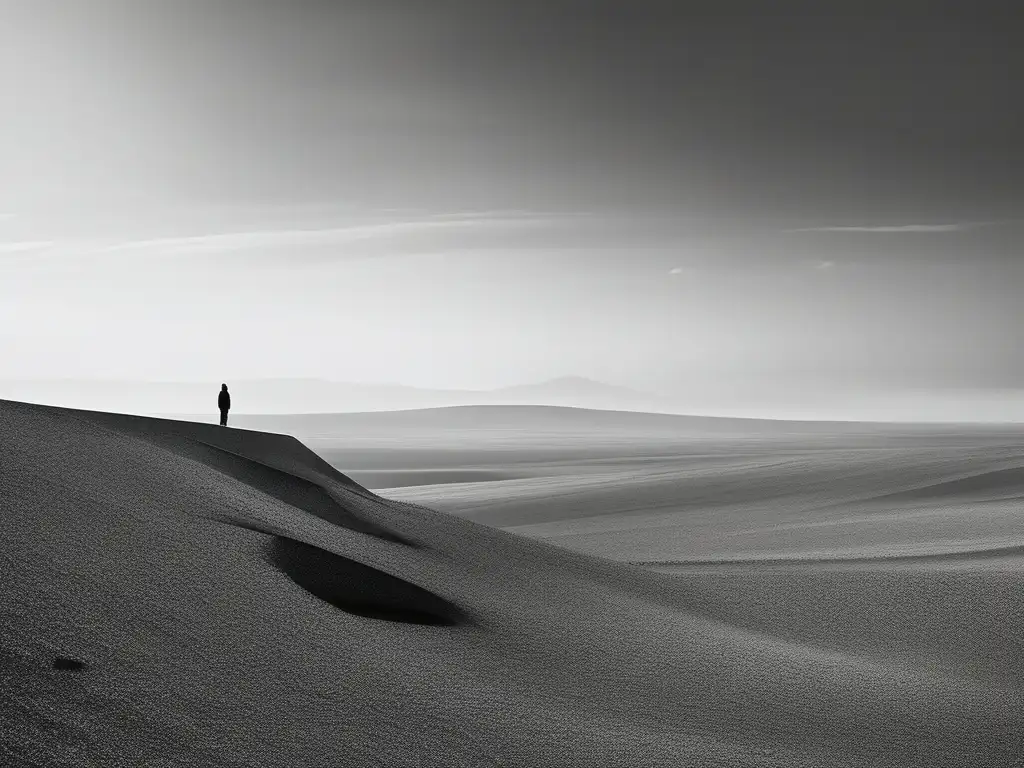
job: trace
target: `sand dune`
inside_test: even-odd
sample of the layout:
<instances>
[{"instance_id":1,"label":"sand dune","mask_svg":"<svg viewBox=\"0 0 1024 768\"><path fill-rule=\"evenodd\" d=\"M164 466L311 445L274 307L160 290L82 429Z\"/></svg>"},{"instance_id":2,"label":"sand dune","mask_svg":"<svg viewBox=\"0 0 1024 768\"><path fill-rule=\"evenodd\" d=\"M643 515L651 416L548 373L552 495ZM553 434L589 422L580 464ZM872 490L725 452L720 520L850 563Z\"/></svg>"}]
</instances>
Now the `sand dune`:
<instances>
[{"instance_id":1,"label":"sand dune","mask_svg":"<svg viewBox=\"0 0 1024 768\"><path fill-rule=\"evenodd\" d=\"M1019 502L1024 495L1024 438L1015 429L984 426L785 422L698 418L556 409L548 413L506 411L504 417L481 418L475 431L459 427L464 415L447 418L443 408L428 416L410 411L405 429L413 437L429 417L439 429L434 452L408 444L384 457L383 444L401 444L399 414L374 421L370 413L343 438L303 438L331 463L353 467L353 474L372 483L405 473L393 487L379 489L390 498L421 503L470 519L614 559L635 562L783 558L861 558L999 548L1023 543L1017 522ZM520 416L528 427L511 435L504 423ZM474 478L471 473L487 471L489 478ZM423 482L413 486L418 471Z\"/></svg>"},{"instance_id":2,"label":"sand dune","mask_svg":"<svg viewBox=\"0 0 1024 768\"><path fill-rule=\"evenodd\" d=\"M1010 479L1021 476L1019 468L989 469L1015 463L1024 467L1024 457L1018 449L991 449L983 456L966 457L949 450L833 451L781 458L770 457L693 465L682 457L646 466L532 479L388 489L388 497L425 503L461 516L618 560L643 561L815 557L864 557L930 553L1012 546L1023 543L1021 501Z\"/></svg>"},{"instance_id":3,"label":"sand dune","mask_svg":"<svg viewBox=\"0 0 1024 768\"><path fill-rule=\"evenodd\" d=\"M0 604L0 764L19 766L792 766L1013 766L1024 752L1020 530L1013 500L1020 447L1003 436L978 438L969 451L945 434L929 446L824 447L730 442L689 448L692 464L661 443L617 454L614 442L572 454L554 433L539 458L521 434L492 465L518 456L517 479L388 490L388 500L358 485L291 437L207 425L90 413L0 401L0 554L5 575ZM542 535L578 550L662 562L665 574L539 541ZM404 502L425 497L489 525ZM985 474L1007 499L978 504ZM471 456L465 437L451 436L439 449ZM943 552L990 552L940 567ZM365 470L388 450L378 439ZM811 555L825 543L824 563L810 568ZM942 508L921 489L955 500ZM820 533L844 529L844 546ZM859 570L835 560L861 557Z\"/></svg>"}]
</instances>

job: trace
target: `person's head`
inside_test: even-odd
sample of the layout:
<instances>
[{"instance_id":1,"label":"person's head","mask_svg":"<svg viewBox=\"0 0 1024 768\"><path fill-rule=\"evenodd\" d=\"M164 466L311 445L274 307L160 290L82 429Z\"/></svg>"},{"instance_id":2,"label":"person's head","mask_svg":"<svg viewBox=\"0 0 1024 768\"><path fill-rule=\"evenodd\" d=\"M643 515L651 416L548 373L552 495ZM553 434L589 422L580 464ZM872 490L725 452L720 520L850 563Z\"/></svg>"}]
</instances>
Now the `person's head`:
<instances>
[{"instance_id":1,"label":"person's head","mask_svg":"<svg viewBox=\"0 0 1024 768\"><path fill-rule=\"evenodd\" d=\"M223 391L227 391L228 388L226 384L222 384L222 389Z\"/></svg>"}]
</instances>

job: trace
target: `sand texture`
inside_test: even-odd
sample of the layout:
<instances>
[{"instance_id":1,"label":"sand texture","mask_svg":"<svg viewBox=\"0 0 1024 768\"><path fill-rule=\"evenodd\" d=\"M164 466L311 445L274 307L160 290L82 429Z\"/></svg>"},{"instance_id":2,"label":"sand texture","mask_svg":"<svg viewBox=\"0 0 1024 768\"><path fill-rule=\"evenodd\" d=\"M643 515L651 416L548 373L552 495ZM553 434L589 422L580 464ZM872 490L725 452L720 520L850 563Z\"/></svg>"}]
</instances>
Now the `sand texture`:
<instances>
[{"instance_id":1,"label":"sand texture","mask_svg":"<svg viewBox=\"0 0 1024 768\"><path fill-rule=\"evenodd\" d=\"M618 427L562 410L500 411L504 426L475 415L386 416L388 424L311 421L293 437L211 425L85 412L0 401L0 766L554 766L999 768L1024 764L1024 524L1024 443L1012 432L811 427L624 420ZM354 480L381 479L379 496ZM352 467L352 480L331 465Z\"/></svg>"}]
</instances>

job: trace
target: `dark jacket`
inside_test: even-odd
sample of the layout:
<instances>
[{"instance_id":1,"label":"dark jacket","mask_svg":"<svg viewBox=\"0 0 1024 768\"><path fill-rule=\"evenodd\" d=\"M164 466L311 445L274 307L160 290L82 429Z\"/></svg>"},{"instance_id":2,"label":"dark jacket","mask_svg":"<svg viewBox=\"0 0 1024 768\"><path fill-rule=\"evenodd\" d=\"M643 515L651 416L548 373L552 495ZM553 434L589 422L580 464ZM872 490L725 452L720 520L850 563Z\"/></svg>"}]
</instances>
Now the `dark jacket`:
<instances>
[{"instance_id":1,"label":"dark jacket","mask_svg":"<svg viewBox=\"0 0 1024 768\"><path fill-rule=\"evenodd\" d=\"M230 409L231 405L230 395L227 390L223 390L219 393L218 402L218 406L221 411L226 411Z\"/></svg>"}]
</instances>

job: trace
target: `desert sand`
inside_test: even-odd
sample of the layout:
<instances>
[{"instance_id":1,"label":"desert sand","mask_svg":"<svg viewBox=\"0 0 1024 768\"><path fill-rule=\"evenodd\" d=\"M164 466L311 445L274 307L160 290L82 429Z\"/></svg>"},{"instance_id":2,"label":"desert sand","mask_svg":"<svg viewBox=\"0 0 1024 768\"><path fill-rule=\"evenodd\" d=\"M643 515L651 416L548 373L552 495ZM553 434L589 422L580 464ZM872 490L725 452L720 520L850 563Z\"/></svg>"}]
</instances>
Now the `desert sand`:
<instances>
[{"instance_id":1,"label":"desert sand","mask_svg":"<svg viewBox=\"0 0 1024 768\"><path fill-rule=\"evenodd\" d=\"M16 766L783 766L1001 767L1024 764L1024 595L1024 440L1016 430L990 427L772 423L537 408L456 409L317 417L233 417L234 428L0 401L0 558L0 764Z\"/></svg>"}]
</instances>

